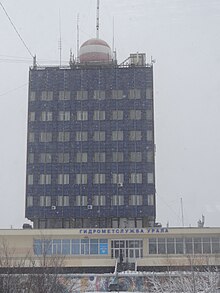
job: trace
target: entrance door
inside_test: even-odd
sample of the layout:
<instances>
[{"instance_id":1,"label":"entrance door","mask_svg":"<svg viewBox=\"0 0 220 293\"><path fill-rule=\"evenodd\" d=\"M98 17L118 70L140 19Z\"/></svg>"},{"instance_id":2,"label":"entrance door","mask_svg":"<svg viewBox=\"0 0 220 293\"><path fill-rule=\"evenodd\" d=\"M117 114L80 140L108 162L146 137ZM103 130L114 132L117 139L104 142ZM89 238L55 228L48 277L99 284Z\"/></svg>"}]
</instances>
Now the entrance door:
<instances>
[{"instance_id":1,"label":"entrance door","mask_svg":"<svg viewBox=\"0 0 220 293\"><path fill-rule=\"evenodd\" d=\"M111 243L111 257L114 258L118 259L121 262L135 262L135 259L143 257L143 240L112 240Z\"/></svg>"}]
</instances>

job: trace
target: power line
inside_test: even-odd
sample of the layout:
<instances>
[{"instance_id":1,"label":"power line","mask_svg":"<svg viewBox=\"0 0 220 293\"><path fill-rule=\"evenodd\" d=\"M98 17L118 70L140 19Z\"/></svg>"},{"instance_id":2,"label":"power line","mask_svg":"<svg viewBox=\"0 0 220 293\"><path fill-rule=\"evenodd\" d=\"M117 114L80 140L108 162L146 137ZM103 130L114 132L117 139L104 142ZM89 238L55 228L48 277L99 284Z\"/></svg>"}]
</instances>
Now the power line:
<instances>
[{"instance_id":1,"label":"power line","mask_svg":"<svg viewBox=\"0 0 220 293\"><path fill-rule=\"evenodd\" d=\"M33 55L28 47L21 36L17 29L12 20L8 14L2 3L0 1L0 4L8 19L13 27L19 38L27 50L31 56L33 59L34 57L34 55Z\"/></svg>"},{"instance_id":2,"label":"power line","mask_svg":"<svg viewBox=\"0 0 220 293\"><path fill-rule=\"evenodd\" d=\"M27 83L25 84L24 84L13 89L9 90L8 91L1 94L0 93L0 97L8 94L9 93L16 91L28 85Z\"/></svg>"}]
</instances>

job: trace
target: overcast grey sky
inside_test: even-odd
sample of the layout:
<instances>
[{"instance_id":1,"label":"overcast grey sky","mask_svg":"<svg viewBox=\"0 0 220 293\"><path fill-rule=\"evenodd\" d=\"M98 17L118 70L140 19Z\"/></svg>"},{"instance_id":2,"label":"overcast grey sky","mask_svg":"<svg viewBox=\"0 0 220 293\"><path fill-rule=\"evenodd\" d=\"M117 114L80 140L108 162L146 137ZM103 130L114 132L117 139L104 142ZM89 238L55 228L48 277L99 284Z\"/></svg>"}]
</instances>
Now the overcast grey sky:
<instances>
[{"instance_id":1,"label":"overcast grey sky","mask_svg":"<svg viewBox=\"0 0 220 293\"><path fill-rule=\"evenodd\" d=\"M183 198L184 220L185 226L195 226L201 215L205 215L207 226L220 226L220 174L219 170L220 164L220 76L219 72L220 58L220 0L101 0L100 17L100 37L112 45L113 16L115 27L115 43L118 61L122 62L130 53L146 52L149 60L151 55L157 60L154 69L155 102L156 166L157 205L157 221L165 225L178 226L182 224L180 199ZM26 135L28 81L28 71L32 61L28 52L19 39L1 7L0 8L0 77L0 129L1 137L0 152L1 156L0 173L0 228L20 228L24 222ZM61 17L62 45L62 56L63 64L68 63L70 47L76 53L76 21L78 12L80 16L80 43L95 36L95 24L96 0L6 0L1 1L32 53L37 55L38 64L59 64L58 42L59 38L59 10Z\"/></svg>"}]
</instances>

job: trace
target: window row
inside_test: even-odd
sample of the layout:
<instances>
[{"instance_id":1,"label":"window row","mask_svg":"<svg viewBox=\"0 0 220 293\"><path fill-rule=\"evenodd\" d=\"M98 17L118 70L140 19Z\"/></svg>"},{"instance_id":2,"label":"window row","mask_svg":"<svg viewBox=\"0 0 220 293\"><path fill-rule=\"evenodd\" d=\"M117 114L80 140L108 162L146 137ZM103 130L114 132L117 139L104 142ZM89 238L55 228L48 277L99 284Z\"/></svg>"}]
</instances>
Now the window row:
<instances>
[{"instance_id":1,"label":"window row","mask_svg":"<svg viewBox=\"0 0 220 293\"><path fill-rule=\"evenodd\" d=\"M35 239L33 245L34 254L37 255L42 255L46 256L53 255L107 255L108 253L108 240L106 239Z\"/></svg>"},{"instance_id":2,"label":"window row","mask_svg":"<svg viewBox=\"0 0 220 293\"><path fill-rule=\"evenodd\" d=\"M39 121L51 121L55 120L62 121L70 121L72 113L69 111L59 111L56 118L56 114L50 111L44 111L40 113ZM76 113L73 117L74 120L81 121L87 121L89 118L89 112L87 111L76 111ZM143 118L143 112L140 110L130 110L129 113L129 119L134 120L139 120ZM93 113L93 120L105 120L106 118L106 111L100 110L95 110ZM124 111L120 110L113 110L111 114L111 120L123 120L124 118ZM144 115L148 121L153 119L153 112L150 110L146 110L146 116ZM29 112L29 121L33 122L37 120L36 116L36 112Z\"/></svg>"},{"instance_id":3,"label":"window row","mask_svg":"<svg viewBox=\"0 0 220 293\"><path fill-rule=\"evenodd\" d=\"M56 207L66 207L70 206L70 197L66 195L64 196L50 197L52 196L39 196L38 199L39 201L37 205L41 207L51 207L51 209L56 209ZM104 195L93 195L92 198L92 202L88 204L88 197L86 196L76 195L78 196L74 196L74 206L81 206L88 207L88 209L92 208L94 206L106 206L107 202L106 201L106 196ZM129 195L128 198L128 205L131 206L142 206L143 204L143 195ZM112 196L111 197L111 206L121 206L125 205L125 197L122 195L114 195ZM34 197L32 196L27 196L27 207L31 207L35 205L34 201ZM154 204L154 195L147 195L147 205L149 206L153 206ZM53 200L53 205L52 203Z\"/></svg>"},{"instance_id":4,"label":"window row","mask_svg":"<svg viewBox=\"0 0 220 293\"><path fill-rule=\"evenodd\" d=\"M59 91L58 95L52 91L42 91L39 97L38 97L37 96L35 91L31 91L29 95L29 97L30 101L34 101L38 98L41 100L44 101L51 101L58 96L59 101L60 100L70 100L72 95L74 99L79 100L88 100L89 96L94 99L99 100L104 100L107 98L118 99L122 99L126 98L131 99L141 99L141 94L142 94L140 89L131 89L125 92L122 90L112 90L110 93L103 90L96 90L88 92L87 90L80 90L75 92L71 92L67 90L63 91ZM152 90L147 88L146 93L146 98L148 99L152 99Z\"/></svg>"},{"instance_id":5,"label":"window row","mask_svg":"<svg viewBox=\"0 0 220 293\"><path fill-rule=\"evenodd\" d=\"M33 153L29 153L28 156L28 163L33 164L34 162L45 163L52 163L52 155L53 157L53 162L62 163L69 163L71 160L70 154L68 153L58 153L54 154L48 153L41 153L37 155ZM73 163L87 163L88 161L88 153L86 152L77 152L72 159ZM123 162L125 161L125 157L123 152L111 152L111 158L107 160L110 162ZM130 152L128 155L128 161L131 162L142 162L142 156L143 158L142 152ZM94 152L93 155L92 161L95 162L106 162L106 153L104 152ZM152 155L153 151L148 151L147 154L147 162L152 162L153 157Z\"/></svg>"},{"instance_id":6,"label":"window row","mask_svg":"<svg viewBox=\"0 0 220 293\"><path fill-rule=\"evenodd\" d=\"M209 254L220 253L220 238L218 237L188 237L184 238L155 238L149 239L149 254Z\"/></svg>"},{"instance_id":7,"label":"window row","mask_svg":"<svg viewBox=\"0 0 220 293\"><path fill-rule=\"evenodd\" d=\"M111 182L112 184L116 184L120 187L123 187L124 181L125 181L123 173L119 174L120 173L112 173L111 178ZM132 173L130 174L129 175L129 183L134 184L142 184L143 182L142 173ZM51 174L40 174L38 177L38 184L43 185L51 184L52 182ZM106 174L100 173L95 173L97 174L93 174L93 184L106 184ZM75 176L75 184L88 184L88 174L84 174L80 173L73 176ZM58 174L57 177L57 184L70 184L70 175L68 174ZM148 174L147 172L147 183L149 184L153 184L154 182L154 174L149 172ZM33 185L34 183L34 175L30 173L27 177L27 184L29 185Z\"/></svg>"},{"instance_id":8,"label":"window row","mask_svg":"<svg viewBox=\"0 0 220 293\"><path fill-rule=\"evenodd\" d=\"M55 136L55 133L49 132L40 132L39 137L39 141L42 142L50 142L54 141L53 133ZM70 138L71 132L67 131L61 131L63 132L57 132L56 134L58 143L59 142L69 142ZM78 131L73 135L75 135L74 140L78 142L83 141L87 141L89 140L88 133L87 131ZM124 131L118 130L116 130L111 132L111 138L109 138L113 141L122 141L125 139L124 136ZM107 136L105 131L94 131L92 138L93 141L106 141ZM135 131L129 131L129 137L128 137L130 141L138 141L142 139L142 135L141 131L137 131L133 130ZM31 143L35 142L36 138L36 134L33 132L29 132L28 137L28 141ZM153 132L152 130L148 130L146 131L147 137L147 141L153 141Z\"/></svg>"}]
</instances>

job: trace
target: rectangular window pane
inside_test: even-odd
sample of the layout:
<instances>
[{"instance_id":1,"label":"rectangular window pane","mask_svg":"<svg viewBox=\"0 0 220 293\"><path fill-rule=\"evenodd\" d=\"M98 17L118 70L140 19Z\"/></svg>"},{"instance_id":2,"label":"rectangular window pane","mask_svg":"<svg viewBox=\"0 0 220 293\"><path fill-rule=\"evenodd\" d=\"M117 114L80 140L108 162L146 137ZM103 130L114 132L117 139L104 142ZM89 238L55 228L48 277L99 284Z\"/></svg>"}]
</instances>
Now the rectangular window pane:
<instances>
[{"instance_id":1,"label":"rectangular window pane","mask_svg":"<svg viewBox=\"0 0 220 293\"><path fill-rule=\"evenodd\" d=\"M104 152L95 152L94 155L94 162L105 162L105 158L106 156Z\"/></svg>"},{"instance_id":2,"label":"rectangular window pane","mask_svg":"<svg viewBox=\"0 0 220 293\"><path fill-rule=\"evenodd\" d=\"M58 153L57 159L58 157L58 163L69 163L69 153Z\"/></svg>"},{"instance_id":3,"label":"rectangular window pane","mask_svg":"<svg viewBox=\"0 0 220 293\"><path fill-rule=\"evenodd\" d=\"M141 195L130 195L129 198L129 205L142 205L143 203L143 196Z\"/></svg>"},{"instance_id":4,"label":"rectangular window pane","mask_svg":"<svg viewBox=\"0 0 220 293\"><path fill-rule=\"evenodd\" d=\"M130 161L133 162L141 162L142 160L142 153L140 152L131 152L130 155Z\"/></svg>"},{"instance_id":5,"label":"rectangular window pane","mask_svg":"<svg viewBox=\"0 0 220 293\"><path fill-rule=\"evenodd\" d=\"M153 118L153 114L152 110L147 110L146 113L146 119L148 120L152 120Z\"/></svg>"},{"instance_id":6,"label":"rectangular window pane","mask_svg":"<svg viewBox=\"0 0 220 293\"><path fill-rule=\"evenodd\" d=\"M87 184L87 174L76 174L76 184Z\"/></svg>"},{"instance_id":7,"label":"rectangular window pane","mask_svg":"<svg viewBox=\"0 0 220 293\"><path fill-rule=\"evenodd\" d=\"M104 206L106 203L106 199L104 195L95 195L93 196L93 200L92 204L95 206Z\"/></svg>"},{"instance_id":8,"label":"rectangular window pane","mask_svg":"<svg viewBox=\"0 0 220 293\"><path fill-rule=\"evenodd\" d=\"M43 207L47 207L51 206L51 197L49 196L40 196L40 206Z\"/></svg>"},{"instance_id":9,"label":"rectangular window pane","mask_svg":"<svg viewBox=\"0 0 220 293\"><path fill-rule=\"evenodd\" d=\"M192 238L185 238L185 246L186 254L192 254L193 252L193 242Z\"/></svg>"},{"instance_id":10,"label":"rectangular window pane","mask_svg":"<svg viewBox=\"0 0 220 293\"><path fill-rule=\"evenodd\" d=\"M141 110L130 110L129 114L129 118L132 120L140 120L141 118Z\"/></svg>"},{"instance_id":11,"label":"rectangular window pane","mask_svg":"<svg viewBox=\"0 0 220 293\"><path fill-rule=\"evenodd\" d=\"M129 140L133 141L137 140L137 141L141 140L142 137L141 132L142 131L130 131L129 136Z\"/></svg>"},{"instance_id":12,"label":"rectangular window pane","mask_svg":"<svg viewBox=\"0 0 220 293\"><path fill-rule=\"evenodd\" d=\"M70 91L60 91L59 94L59 100L70 100Z\"/></svg>"},{"instance_id":13,"label":"rectangular window pane","mask_svg":"<svg viewBox=\"0 0 220 293\"><path fill-rule=\"evenodd\" d=\"M77 91L77 94L76 99L79 100L87 100L88 98L88 91L82 90L81 91Z\"/></svg>"},{"instance_id":14,"label":"rectangular window pane","mask_svg":"<svg viewBox=\"0 0 220 293\"><path fill-rule=\"evenodd\" d=\"M105 182L105 174L94 174L93 181L94 184L104 184Z\"/></svg>"},{"instance_id":15,"label":"rectangular window pane","mask_svg":"<svg viewBox=\"0 0 220 293\"><path fill-rule=\"evenodd\" d=\"M124 196L122 195L113 195L111 199L111 205L114 206L120 205L124 205Z\"/></svg>"},{"instance_id":16,"label":"rectangular window pane","mask_svg":"<svg viewBox=\"0 0 220 293\"><path fill-rule=\"evenodd\" d=\"M147 88L146 91L146 99L152 99L153 96L152 92L152 88Z\"/></svg>"},{"instance_id":17,"label":"rectangular window pane","mask_svg":"<svg viewBox=\"0 0 220 293\"><path fill-rule=\"evenodd\" d=\"M76 141L87 141L88 137L88 133L84 131L80 132L76 132Z\"/></svg>"},{"instance_id":18,"label":"rectangular window pane","mask_svg":"<svg viewBox=\"0 0 220 293\"><path fill-rule=\"evenodd\" d=\"M35 101L36 97L36 92L32 91L31 90L29 98L31 102L32 101Z\"/></svg>"},{"instance_id":19,"label":"rectangular window pane","mask_svg":"<svg viewBox=\"0 0 220 293\"><path fill-rule=\"evenodd\" d=\"M130 89L128 94L128 98L131 99L140 99L141 97L141 93L140 89Z\"/></svg>"},{"instance_id":20,"label":"rectangular window pane","mask_svg":"<svg viewBox=\"0 0 220 293\"><path fill-rule=\"evenodd\" d=\"M34 163L34 153L29 153L28 156L28 163L32 163L30 164Z\"/></svg>"},{"instance_id":21,"label":"rectangular window pane","mask_svg":"<svg viewBox=\"0 0 220 293\"><path fill-rule=\"evenodd\" d=\"M153 206L154 204L154 195L148 195L148 204L149 206Z\"/></svg>"},{"instance_id":22,"label":"rectangular window pane","mask_svg":"<svg viewBox=\"0 0 220 293\"><path fill-rule=\"evenodd\" d=\"M154 174L152 173L147 173L147 181L149 184L153 184L154 182Z\"/></svg>"},{"instance_id":23,"label":"rectangular window pane","mask_svg":"<svg viewBox=\"0 0 220 293\"><path fill-rule=\"evenodd\" d=\"M124 157L124 153L122 152L113 152L112 154L112 158L113 162L123 162Z\"/></svg>"},{"instance_id":24,"label":"rectangular window pane","mask_svg":"<svg viewBox=\"0 0 220 293\"><path fill-rule=\"evenodd\" d=\"M57 205L60 206L69 206L69 196L58 196L57 199Z\"/></svg>"},{"instance_id":25,"label":"rectangular window pane","mask_svg":"<svg viewBox=\"0 0 220 293\"><path fill-rule=\"evenodd\" d=\"M157 239L155 238L151 238L153 239L149 239L149 254L157 254Z\"/></svg>"},{"instance_id":26,"label":"rectangular window pane","mask_svg":"<svg viewBox=\"0 0 220 293\"><path fill-rule=\"evenodd\" d=\"M103 100L105 99L105 91L101 90L95 90L94 93L94 99Z\"/></svg>"},{"instance_id":27,"label":"rectangular window pane","mask_svg":"<svg viewBox=\"0 0 220 293\"><path fill-rule=\"evenodd\" d=\"M123 111L121 110L116 110L112 111L112 120L123 120Z\"/></svg>"},{"instance_id":28,"label":"rectangular window pane","mask_svg":"<svg viewBox=\"0 0 220 293\"><path fill-rule=\"evenodd\" d=\"M28 141L30 142L34 142L35 140L35 134L33 132L29 132L28 135Z\"/></svg>"},{"instance_id":29,"label":"rectangular window pane","mask_svg":"<svg viewBox=\"0 0 220 293\"><path fill-rule=\"evenodd\" d=\"M130 176L130 183L138 183L138 184L142 183L142 173L131 173Z\"/></svg>"},{"instance_id":30,"label":"rectangular window pane","mask_svg":"<svg viewBox=\"0 0 220 293\"><path fill-rule=\"evenodd\" d=\"M113 173L112 176L112 183L115 184L120 184L118 185L123 186L124 178L124 174Z\"/></svg>"},{"instance_id":31,"label":"rectangular window pane","mask_svg":"<svg viewBox=\"0 0 220 293\"><path fill-rule=\"evenodd\" d=\"M63 196L63 206L69 206L69 196Z\"/></svg>"},{"instance_id":32,"label":"rectangular window pane","mask_svg":"<svg viewBox=\"0 0 220 293\"><path fill-rule=\"evenodd\" d=\"M219 242L220 239L217 237L213 237L211 238L212 244L212 253L220 253L220 240Z\"/></svg>"},{"instance_id":33,"label":"rectangular window pane","mask_svg":"<svg viewBox=\"0 0 220 293\"><path fill-rule=\"evenodd\" d=\"M71 254L75 255L79 255L80 253L80 240L78 239L72 239L71 242Z\"/></svg>"},{"instance_id":34,"label":"rectangular window pane","mask_svg":"<svg viewBox=\"0 0 220 293\"><path fill-rule=\"evenodd\" d=\"M183 238L176 238L176 254L183 254L184 250L183 249L183 245L184 241Z\"/></svg>"},{"instance_id":35,"label":"rectangular window pane","mask_svg":"<svg viewBox=\"0 0 220 293\"><path fill-rule=\"evenodd\" d=\"M27 181L28 186L29 185L33 185L33 174L28 174Z\"/></svg>"},{"instance_id":36,"label":"rectangular window pane","mask_svg":"<svg viewBox=\"0 0 220 293\"><path fill-rule=\"evenodd\" d=\"M52 132L41 132L40 135L40 142L52 142Z\"/></svg>"},{"instance_id":37,"label":"rectangular window pane","mask_svg":"<svg viewBox=\"0 0 220 293\"><path fill-rule=\"evenodd\" d=\"M166 252L166 248L165 239L163 238L158 238L158 254L165 254Z\"/></svg>"},{"instance_id":38,"label":"rectangular window pane","mask_svg":"<svg viewBox=\"0 0 220 293\"><path fill-rule=\"evenodd\" d=\"M208 238L203 238L203 254L211 253L211 243L210 238L206 237Z\"/></svg>"},{"instance_id":39,"label":"rectangular window pane","mask_svg":"<svg viewBox=\"0 0 220 293\"><path fill-rule=\"evenodd\" d=\"M49 101L53 100L53 92L51 91L42 91L41 96L41 100L44 101Z\"/></svg>"},{"instance_id":40,"label":"rectangular window pane","mask_svg":"<svg viewBox=\"0 0 220 293\"><path fill-rule=\"evenodd\" d=\"M63 239L62 242L62 254L65 255L69 255L70 253L70 240L68 239Z\"/></svg>"},{"instance_id":41,"label":"rectangular window pane","mask_svg":"<svg viewBox=\"0 0 220 293\"><path fill-rule=\"evenodd\" d=\"M152 141L153 139L153 132L151 130L147 130L147 141Z\"/></svg>"},{"instance_id":42,"label":"rectangular window pane","mask_svg":"<svg viewBox=\"0 0 220 293\"><path fill-rule=\"evenodd\" d=\"M70 119L70 111L59 111L58 114L58 121L69 121Z\"/></svg>"},{"instance_id":43,"label":"rectangular window pane","mask_svg":"<svg viewBox=\"0 0 220 293\"><path fill-rule=\"evenodd\" d=\"M112 131L112 140L115 141L122 141L123 139L123 131Z\"/></svg>"},{"instance_id":44,"label":"rectangular window pane","mask_svg":"<svg viewBox=\"0 0 220 293\"><path fill-rule=\"evenodd\" d=\"M84 121L88 120L88 112L86 111L77 111L76 114L76 119L79 121Z\"/></svg>"},{"instance_id":45,"label":"rectangular window pane","mask_svg":"<svg viewBox=\"0 0 220 293\"><path fill-rule=\"evenodd\" d=\"M58 184L69 184L69 174L58 174Z\"/></svg>"},{"instance_id":46,"label":"rectangular window pane","mask_svg":"<svg viewBox=\"0 0 220 293\"><path fill-rule=\"evenodd\" d=\"M105 131L95 131L93 136L93 140L96 141L105 141Z\"/></svg>"},{"instance_id":47,"label":"rectangular window pane","mask_svg":"<svg viewBox=\"0 0 220 293\"><path fill-rule=\"evenodd\" d=\"M33 206L33 196L27 196L26 201L27 199L27 207L29 207Z\"/></svg>"},{"instance_id":48,"label":"rectangular window pane","mask_svg":"<svg viewBox=\"0 0 220 293\"><path fill-rule=\"evenodd\" d=\"M30 122L35 121L35 112L30 112L29 115L29 121L32 121Z\"/></svg>"},{"instance_id":49,"label":"rectangular window pane","mask_svg":"<svg viewBox=\"0 0 220 293\"><path fill-rule=\"evenodd\" d=\"M41 112L40 120L43 121L52 121L52 114L54 113L50 112L45 111Z\"/></svg>"},{"instance_id":50,"label":"rectangular window pane","mask_svg":"<svg viewBox=\"0 0 220 293\"><path fill-rule=\"evenodd\" d=\"M52 159L52 157L50 153L41 153L39 156L39 162L42 163L51 163Z\"/></svg>"},{"instance_id":51,"label":"rectangular window pane","mask_svg":"<svg viewBox=\"0 0 220 293\"><path fill-rule=\"evenodd\" d=\"M176 238L176 254L183 254L184 252L184 239L182 238Z\"/></svg>"},{"instance_id":52,"label":"rectangular window pane","mask_svg":"<svg viewBox=\"0 0 220 293\"><path fill-rule=\"evenodd\" d=\"M58 142L66 142L70 140L70 133L68 132L58 132Z\"/></svg>"},{"instance_id":53,"label":"rectangular window pane","mask_svg":"<svg viewBox=\"0 0 220 293\"><path fill-rule=\"evenodd\" d=\"M51 184L51 175L49 174L40 174L39 180L39 184Z\"/></svg>"},{"instance_id":54,"label":"rectangular window pane","mask_svg":"<svg viewBox=\"0 0 220 293\"><path fill-rule=\"evenodd\" d=\"M122 99L123 97L123 91L121 90L112 90L112 99Z\"/></svg>"},{"instance_id":55,"label":"rectangular window pane","mask_svg":"<svg viewBox=\"0 0 220 293\"><path fill-rule=\"evenodd\" d=\"M81 205L83 206L87 206L88 202L87 200L87 196L81 196Z\"/></svg>"},{"instance_id":56,"label":"rectangular window pane","mask_svg":"<svg viewBox=\"0 0 220 293\"><path fill-rule=\"evenodd\" d=\"M202 252L202 239L198 237L197 237L193 239L194 241L194 254L201 254Z\"/></svg>"},{"instance_id":57,"label":"rectangular window pane","mask_svg":"<svg viewBox=\"0 0 220 293\"><path fill-rule=\"evenodd\" d=\"M76 162L81 163L86 163L87 161L87 153L77 153L76 156Z\"/></svg>"},{"instance_id":58,"label":"rectangular window pane","mask_svg":"<svg viewBox=\"0 0 220 293\"><path fill-rule=\"evenodd\" d=\"M105 111L96 110L95 112L94 110L93 119L94 120L105 120Z\"/></svg>"},{"instance_id":59,"label":"rectangular window pane","mask_svg":"<svg viewBox=\"0 0 220 293\"><path fill-rule=\"evenodd\" d=\"M154 159L153 151L147 151L147 162L151 162L152 163Z\"/></svg>"},{"instance_id":60,"label":"rectangular window pane","mask_svg":"<svg viewBox=\"0 0 220 293\"><path fill-rule=\"evenodd\" d=\"M167 253L170 254L175 254L175 243L174 238L167 238Z\"/></svg>"}]
</instances>

